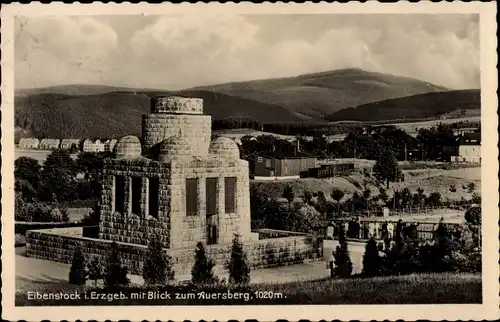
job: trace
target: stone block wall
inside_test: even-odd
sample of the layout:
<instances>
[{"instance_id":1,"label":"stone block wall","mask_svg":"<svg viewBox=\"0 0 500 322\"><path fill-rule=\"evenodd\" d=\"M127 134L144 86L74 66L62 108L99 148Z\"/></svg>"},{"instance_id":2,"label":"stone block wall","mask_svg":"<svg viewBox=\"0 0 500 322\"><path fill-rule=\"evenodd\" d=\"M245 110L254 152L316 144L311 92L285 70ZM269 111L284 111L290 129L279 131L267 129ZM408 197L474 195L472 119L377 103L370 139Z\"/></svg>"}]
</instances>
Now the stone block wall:
<instances>
[{"instance_id":1,"label":"stone block wall","mask_svg":"<svg viewBox=\"0 0 500 322\"><path fill-rule=\"evenodd\" d=\"M100 239L143 245L147 245L152 234L158 235L164 246L170 248L170 210L172 183L170 176L171 172L170 164L157 162L145 159L132 161L128 160L111 160L105 165L101 204ZM159 182L158 201L158 214L157 219L149 214L149 182L150 178L158 178ZM141 214L132 214L131 185L132 176L141 178L141 193L140 198ZM124 213L118 213L115 208L115 186L116 176L125 176Z\"/></svg>"},{"instance_id":2,"label":"stone block wall","mask_svg":"<svg viewBox=\"0 0 500 322\"><path fill-rule=\"evenodd\" d=\"M187 115L165 114L149 114L143 116L142 127L143 148L146 150L170 137L177 136L182 136L191 147L194 156L207 156L211 138L211 116L207 115Z\"/></svg>"},{"instance_id":3,"label":"stone block wall","mask_svg":"<svg viewBox=\"0 0 500 322\"><path fill-rule=\"evenodd\" d=\"M241 160L230 160L213 158L209 157L188 162L172 162L172 182L177 184L172 185L171 222L171 248L178 248L195 247L199 241L207 242L206 203L206 178L217 178L217 212L213 219L217 227L217 244L230 244L235 234L240 234L243 240L251 240L249 192L248 162ZM185 182L187 178L198 178L198 212L196 216L186 215L186 189ZM236 177L236 193L235 197L236 207L235 213L225 214L225 177Z\"/></svg>"},{"instance_id":4,"label":"stone block wall","mask_svg":"<svg viewBox=\"0 0 500 322\"><path fill-rule=\"evenodd\" d=\"M65 228L36 231L29 231L26 236L27 244L27 250L26 255L29 257L66 263L71 263L72 257L76 248L81 248L88 261L96 255L106 262L111 248L111 241L107 240L87 238L82 237L82 227L75 228ZM293 236L243 243L250 264L253 269L288 265L308 260L317 260L322 258L321 250L312 236ZM119 252L123 262L129 269L131 274L142 275L142 266L147 247L143 245L136 245L117 241ZM177 276L189 275L194 262L195 247L180 249L166 249L166 252L173 258L173 268ZM206 245L207 254L215 260L217 272L223 270L225 263L229 260L231 245Z\"/></svg>"}]
</instances>

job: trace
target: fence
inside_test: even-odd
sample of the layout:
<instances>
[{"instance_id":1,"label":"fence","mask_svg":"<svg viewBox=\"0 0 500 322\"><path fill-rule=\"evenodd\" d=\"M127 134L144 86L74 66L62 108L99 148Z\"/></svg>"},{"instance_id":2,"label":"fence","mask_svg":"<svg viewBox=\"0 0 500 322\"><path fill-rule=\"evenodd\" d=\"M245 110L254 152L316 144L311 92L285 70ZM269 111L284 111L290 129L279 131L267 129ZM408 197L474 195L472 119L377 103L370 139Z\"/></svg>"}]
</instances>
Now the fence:
<instances>
[{"instance_id":1,"label":"fence","mask_svg":"<svg viewBox=\"0 0 500 322\"><path fill-rule=\"evenodd\" d=\"M389 210L389 217L399 217L420 215L437 214L444 214L448 213L453 214L464 211L468 208L466 206L458 205L450 205L446 207L435 207L407 208L401 209ZM340 212L334 216L340 218L367 217L377 217L384 218L386 217L381 217L383 213L381 209L373 209L375 210L370 210L350 212Z\"/></svg>"},{"instance_id":2,"label":"fence","mask_svg":"<svg viewBox=\"0 0 500 322\"><path fill-rule=\"evenodd\" d=\"M395 233L398 221L392 220L386 220L382 221L378 220L361 220L361 221L337 219L338 220L333 220L325 221L325 229L329 226L338 227L342 224L348 238L367 240L373 237L379 240L383 240L385 233L383 227L384 222L388 226L387 230L387 235L391 238ZM414 221L403 221L402 231L405 236L410 238L423 240L433 238L435 232L438 227L439 223L435 223ZM453 223L444 223L449 229L453 230L460 225ZM337 236L338 231L333 230L333 234L328 234L327 230L324 235Z\"/></svg>"}]
</instances>

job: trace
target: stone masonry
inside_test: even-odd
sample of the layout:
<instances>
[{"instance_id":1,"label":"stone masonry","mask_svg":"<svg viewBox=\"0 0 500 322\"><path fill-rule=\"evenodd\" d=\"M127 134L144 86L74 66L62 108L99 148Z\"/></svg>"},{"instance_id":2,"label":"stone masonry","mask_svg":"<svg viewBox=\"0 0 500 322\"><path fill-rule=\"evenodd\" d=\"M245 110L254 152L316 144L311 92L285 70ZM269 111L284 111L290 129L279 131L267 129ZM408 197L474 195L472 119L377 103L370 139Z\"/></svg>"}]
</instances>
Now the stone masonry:
<instances>
[{"instance_id":1,"label":"stone masonry","mask_svg":"<svg viewBox=\"0 0 500 322\"><path fill-rule=\"evenodd\" d=\"M247 161L240 159L238 146L231 140L226 138L219 138L210 143L211 129L211 117L202 115L202 100L174 97L166 97L152 99L152 114L146 115L143 122L144 147L138 138L128 136L119 140L115 149L115 159L108 160L104 167L104 180L101 206L100 239L146 245L153 234L158 235L166 248L176 248L195 247L199 240L206 243L223 244L230 243L235 234L239 234L243 240L257 239L250 230L249 177ZM188 200L188 179L195 179L195 199ZM215 210L208 214L206 207L208 195L215 204ZM153 145L157 146L155 152L142 153ZM152 180L157 180L154 194L150 189ZM236 184L226 189L225 184L228 180ZM150 210L149 206L157 208L153 215ZM186 213L190 206L195 213ZM207 185L207 180L213 182L212 186ZM207 186L214 191L207 192ZM140 206L132 206L136 201ZM228 198L232 199L227 207ZM157 206L152 206L151 199ZM140 187L134 188L134 183Z\"/></svg>"},{"instance_id":2,"label":"stone masonry","mask_svg":"<svg viewBox=\"0 0 500 322\"><path fill-rule=\"evenodd\" d=\"M211 142L211 117L203 114L203 100L171 96L152 98L151 114L143 116L143 137L125 136L114 145L114 157L104 162L101 202L101 215L97 238L84 235L83 228L62 228L28 231L26 236L27 256L69 263L76 247L80 247L87 256L107 257L112 242L116 242L126 264L134 274L141 274L144 253L152 237L157 236L174 260L174 269L177 274L189 273L194 261L194 250L198 242L203 242L209 254L221 268L230 256L231 242L235 234L239 235L248 255L251 266L255 268L290 264L321 257L319 247L312 236L300 236L284 233L275 238L251 231L249 183L249 169L247 161L240 159L239 147L231 139L220 137Z\"/></svg>"}]
</instances>

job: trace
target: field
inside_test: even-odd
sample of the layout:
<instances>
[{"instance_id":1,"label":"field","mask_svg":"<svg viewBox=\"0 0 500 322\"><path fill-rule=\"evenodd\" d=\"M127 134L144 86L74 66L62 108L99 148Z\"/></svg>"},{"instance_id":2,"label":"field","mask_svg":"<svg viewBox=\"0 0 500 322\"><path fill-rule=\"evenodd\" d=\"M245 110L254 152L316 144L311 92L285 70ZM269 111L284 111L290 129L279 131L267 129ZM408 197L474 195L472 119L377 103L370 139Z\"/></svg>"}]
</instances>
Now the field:
<instances>
[{"instance_id":1,"label":"field","mask_svg":"<svg viewBox=\"0 0 500 322\"><path fill-rule=\"evenodd\" d=\"M459 122L461 121L478 122L482 121L480 115L474 115L474 116L458 118L452 118L440 120L425 121L419 122L398 123L388 124L389 125L393 125L402 130L403 130L412 136L417 136L419 128L429 128L434 127L441 123L445 124L449 124Z\"/></svg>"},{"instance_id":2,"label":"field","mask_svg":"<svg viewBox=\"0 0 500 322\"><path fill-rule=\"evenodd\" d=\"M462 198L469 199L473 196L461 187L472 182L475 186L475 192L480 194L481 188L481 167L472 167L474 168L452 169L454 170L430 169L404 170L405 178L405 182L391 183L387 194L392 195L393 189L400 190L407 188L414 192L419 188L423 188L426 195L436 191L440 193L443 200L459 200ZM280 198L284 188L287 184L292 186L297 197L301 197L306 189L311 192L324 191L328 198L329 193L334 188L340 189L346 193L346 196L362 189L365 179L363 175L356 174L346 177L340 177L324 179L318 179L310 178L282 181L268 181L264 182L252 181L251 185L263 189L271 196ZM378 189L372 180L368 180L367 185L372 191L372 195L378 193ZM449 188L453 184L456 188L456 192L452 193Z\"/></svg>"}]
</instances>

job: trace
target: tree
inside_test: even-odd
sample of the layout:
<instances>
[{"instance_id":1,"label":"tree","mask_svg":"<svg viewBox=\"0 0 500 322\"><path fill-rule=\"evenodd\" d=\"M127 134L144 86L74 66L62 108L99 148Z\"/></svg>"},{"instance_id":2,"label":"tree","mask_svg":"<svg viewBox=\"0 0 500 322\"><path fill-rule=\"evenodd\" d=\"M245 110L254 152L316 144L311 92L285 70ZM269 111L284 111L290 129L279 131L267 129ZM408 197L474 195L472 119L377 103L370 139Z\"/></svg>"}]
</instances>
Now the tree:
<instances>
[{"instance_id":1,"label":"tree","mask_svg":"<svg viewBox=\"0 0 500 322\"><path fill-rule=\"evenodd\" d=\"M147 285L163 285L168 281L174 279L174 273L172 269L171 261L171 257L166 254L163 248L163 246L158 236L155 235L150 241L148 246L148 250L144 261L143 268L143 276L144 280Z\"/></svg>"},{"instance_id":2,"label":"tree","mask_svg":"<svg viewBox=\"0 0 500 322\"><path fill-rule=\"evenodd\" d=\"M427 204L431 206L440 206L441 204L441 194L438 192L432 192L427 199Z\"/></svg>"},{"instance_id":3,"label":"tree","mask_svg":"<svg viewBox=\"0 0 500 322\"><path fill-rule=\"evenodd\" d=\"M341 277L345 278L350 276L352 272L353 266L349 254L347 241L345 238L345 233L343 229L339 229L339 235L338 239L339 241L339 245L333 253L334 257L334 262L335 266L334 271L335 276Z\"/></svg>"},{"instance_id":4,"label":"tree","mask_svg":"<svg viewBox=\"0 0 500 322\"><path fill-rule=\"evenodd\" d=\"M393 182L397 180L401 175L401 171L398 167L396 157L392 151L384 151L379 155L373 168L373 173L375 177L381 182L385 182L387 190L389 187L389 182Z\"/></svg>"},{"instance_id":5,"label":"tree","mask_svg":"<svg viewBox=\"0 0 500 322\"><path fill-rule=\"evenodd\" d=\"M41 166L37 160L27 157L20 157L15 160L15 172L14 174L16 182L16 191L20 192L25 199L31 200L37 196L37 193L40 187Z\"/></svg>"},{"instance_id":6,"label":"tree","mask_svg":"<svg viewBox=\"0 0 500 322\"><path fill-rule=\"evenodd\" d=\"M282 196L283 198L287 199L289 203L292 203L295 198L295 194L291 185L287 185L284 189Z\"/></svg>"},{"instance_id":7,"label":"tree","mask_svg":"<svg viewBox=\"0 0 500 322\"><path fill-rule=\"evenodd\" d=\"M337 188L333 188L333 189L330 195L332 199L336 201L338 203L343 198L345 194L344 191L341 190Z\"/></svg>"},{"instance_id":8,"label":"tree","mask_svg":"<svg viewBox=\"0 0 500 322\"><path fill-rule=\"evenodd\" d=\"M92 260L87 266L88 277L89 279L94 281L94 286L97 286L98 279L99 280L103 278L103 267L101 263L101 261L99 257L95 256Z\"/></svg>"},{"instance_id":9,"label":"tree","mask_svg":"<svg viewBox=\"0 0 500 322\"><path fill-rule=\"evenodd\" d=\"M85 285L87 278L87 273L85 269L85 258L83 253L80 248L76 248L74 252L69 274L69 283L75 285Z\"/></svg>"},{"instance_id":10,"label":"tree","mask_svg":"<svg viewBox=\"0 0 500 322\"><path fill-rule=\"evenodd\" d=\"M106 288L116 288L122 286L127 286L130 282L128 276L128 268L123 265L118 251L118 246L115 241L111 245L111 251L105 271L105 284Z\"/></svg>"},{"instance_id":11,"label":"tree","mask_svg":"<svg viewBox=\"0 0 500 322\"><path fill-rule=\"evenodd\" d=\"M467 185L467 189L468 193L472 194L475 190L475 184L472 182L471 182Z\"/></svg>"},{"instance_id":12,"label":"tree","mask_svg":"<svg viewBox=\"0 0 500 322\"><path fill-rule=\"evenodd\" d=\"M231 256L229 261L226 266L229 272L229 282L235 284L248 284L250 280L250 268L245 251L244 251L238 235L236 235L233 239L231 251Z\"/></svg>"},{"instance_id":13,"label":"tree","mask_svg":"<svg viewBox=\"0 0 500 322\"><path fill-rule=\"evenodd\" d=\"M195 254L195 263L191 271L192 278L192 282L196 284L210 284L216 282L217 278L214 276L213 269L216 266L213 260L207 256L205 248L202 242L198 242L196 247Z\"/></svg>"},{"instance_id":14,"label":"tree","mask_svg":"<svg viewBox=\"0 0 500 322\"><path fill-rule=\"evenodd\" d=\"M55 150L50 154L48 155L41 172L41 182L42 186L41 197L47 201L56 201L71 200L75 198L76 194L76 180L77 169L75 161L71 157L67 150Z\"/></svg>"},{"instance_id":15,"label":"tree","mask_svg":"<svg viewBox=\"0 0 500 322\"><path fill-rule=\"evenodd\" d=\"M311 205L313 204L312 199L313 197L311 192L307 190L304 190L303 200L306 204Z\"/></svg>"},{"instance_id":16,"label":"tree","mask_svg":"<svg viewBox=\"0 0 500 322\"><path fill-rule=\"evenodd\" d=\"M365 253L363 257L363 269L362 274L368 277L371 277L380 275L381 267L382 269L382 264L377 244L374 238L370 238L365 247Z\"/></svg>"},{"instance_id":17,"label":"tree","mask_svg":"<svg viewBox=\"0 0 500 322\"><path fill-rule=\"evenodd\" d=\"M451 184L449 188L449 191L453 193L455 193L457 190L455 184Z\"/></svg>"},{"instance_id":18,"label":"tree","mask_svg":"<svg viewBox=\"0 0 500 322\"><path fill-rule=\"evenodd\" d=\"M100 203L97 201L96 201L91 211L86 215L84 217L82 220L82 223L86 225L98 225L100 221Z\"/></svg>"},{"instance_id":19,"label":"tree","mask_svg":"<svg viewBox=\"0 0 500 322\"><path fill-rule=\"evenodd\" d=\"M466 222L472 225L480 225L481 223L481 207L476 206L468 209L465 214L465 218Z\"/></svg>"}]
</instances>

